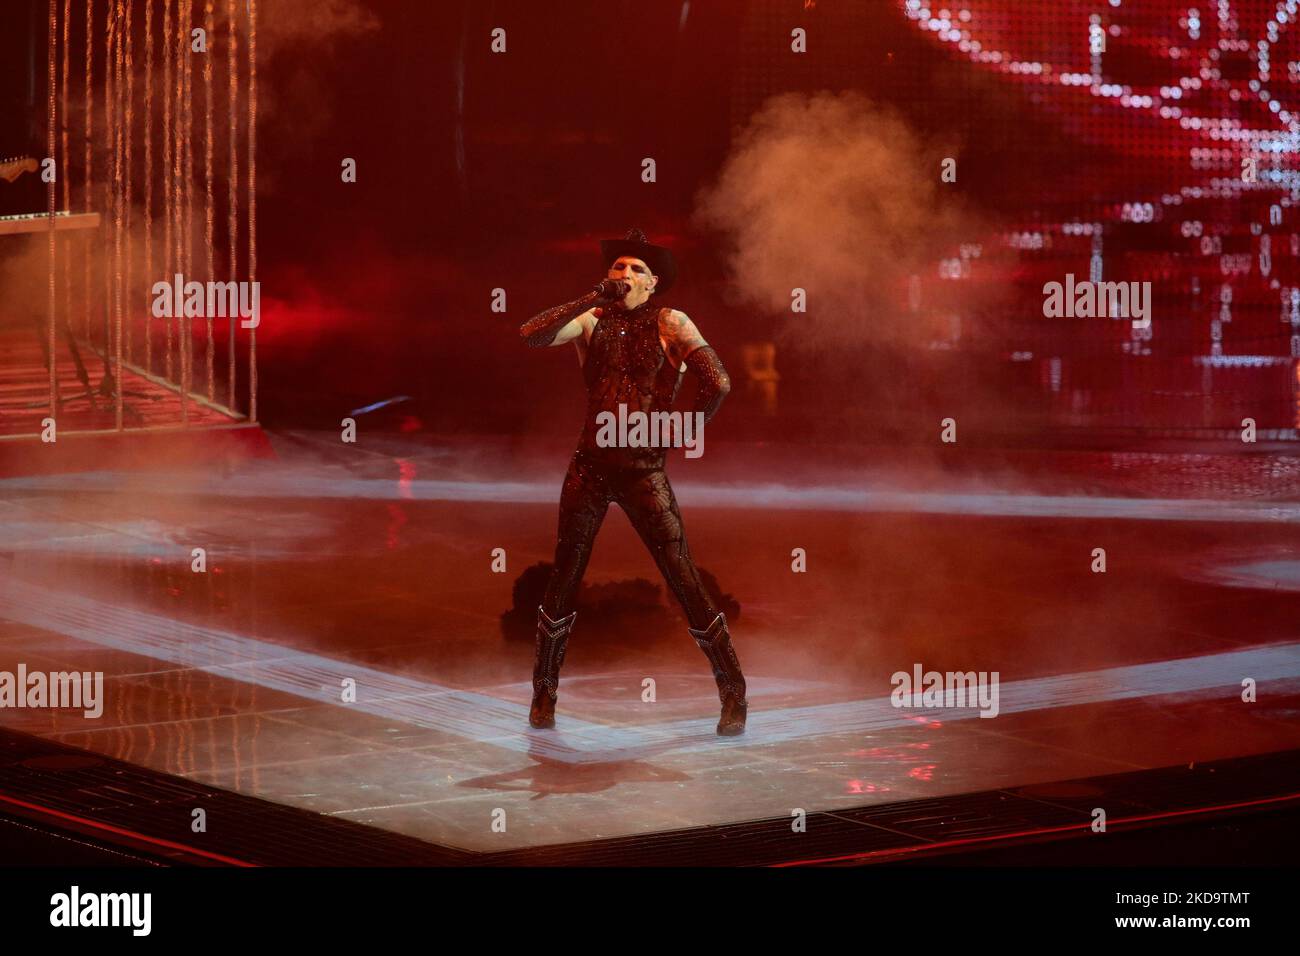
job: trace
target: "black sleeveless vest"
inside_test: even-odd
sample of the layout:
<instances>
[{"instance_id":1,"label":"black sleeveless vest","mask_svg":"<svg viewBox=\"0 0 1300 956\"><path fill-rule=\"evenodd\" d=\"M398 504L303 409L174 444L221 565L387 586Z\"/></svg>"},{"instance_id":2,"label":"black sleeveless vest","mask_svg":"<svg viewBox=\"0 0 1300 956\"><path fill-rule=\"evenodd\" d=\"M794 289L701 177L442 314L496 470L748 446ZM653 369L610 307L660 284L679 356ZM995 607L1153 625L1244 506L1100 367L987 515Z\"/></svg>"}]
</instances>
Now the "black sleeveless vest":
<instances>
[{"instance_id":1,"label":"black sleeveless vest","mask_svg":"<svg viewBox=\"0 0 1300 956\"><path fill-rule=\"evenodd\" d=\"M626 414L636 411L648 414L670 411L683 375L668 359L660 340L659 316L664 307L651 300L632 310L604 308L597 310L598 321L588 343L583 369L588 399L583 431L578 445L584 458L611 467L646 469L663 468L667 449L660 447L600 447L596 440L602 424L596 418L603 412L610 412L618 421L620 404L626 406ZM653 435L659 429L649 429L646 435Z\"/></svg>"}]
</instances>

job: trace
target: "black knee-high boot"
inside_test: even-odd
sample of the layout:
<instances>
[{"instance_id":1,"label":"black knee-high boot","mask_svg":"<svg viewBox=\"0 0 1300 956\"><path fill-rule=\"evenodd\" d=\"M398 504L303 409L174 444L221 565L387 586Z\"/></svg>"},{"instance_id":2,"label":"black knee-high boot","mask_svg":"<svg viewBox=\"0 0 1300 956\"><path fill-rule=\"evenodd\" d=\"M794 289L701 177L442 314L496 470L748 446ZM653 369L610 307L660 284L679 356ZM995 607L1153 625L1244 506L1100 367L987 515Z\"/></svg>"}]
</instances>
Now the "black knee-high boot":
<instances>
[{"instance_id":1,"label":"black knee-high boot","mask_svg":"<svg viewBox=\"0 0 1300 956\"><path fill-rule=\"evenodd\" d=\"M720 611L710 625L702 630L687 628L708 659L718 687L721 704L721 715L716 730L719 735L738 735L744 733L747 714L746 683L730 638L725 615Z\"/></svg>"},{"instance_id":2,"label":"black knee-high boot","mask_svg":"<svg viewBox=\"0 0 1300 956\"><path fill-rule=\"evenodd\" d=\"M536 654L533 681L533 697L530 710L529 723L536 728L549 728L555 725L554 714L558 688L559 672L563 661L569 635L576 617L576 610L556 621L551 619L539 604L536 638Z\"/></svg>"}]
</instances>

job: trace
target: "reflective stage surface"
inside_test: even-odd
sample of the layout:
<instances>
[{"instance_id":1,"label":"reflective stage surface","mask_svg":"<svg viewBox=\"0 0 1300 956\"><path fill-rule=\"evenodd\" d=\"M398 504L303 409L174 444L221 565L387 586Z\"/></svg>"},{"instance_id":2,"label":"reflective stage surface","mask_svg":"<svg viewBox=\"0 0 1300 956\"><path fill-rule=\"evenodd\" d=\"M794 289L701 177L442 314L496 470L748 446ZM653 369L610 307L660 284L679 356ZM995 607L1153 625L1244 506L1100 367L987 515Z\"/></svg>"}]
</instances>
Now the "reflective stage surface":
<instances>
[{"instance_id":1,"label":"reflective stage surface","mask_svg":"<svg viewBox=\"0 0 1300 956\"><path fill-rule=\"evenodd\" d=\"M551 558L565 446L367 435L354 447L322 433L273 435L280 458L207 473L106 472L0 480L0 672L103 671L106 703L97 720L72 709L0 708L0 724L206 784L468 850L501 850L888 803L1300 747L1300 641L1293 612L1300 583L1300 462L1280 456L1045 453L852 460L840 454L718 444L701 460L669 463L695 558L741 606L732 633L749 679L750 727L741 739L715 737L717 692L678 608L664 605L616 627L580 606L561 682L556 730L526 727L533 648L502 624L521 572ZM892 674L922 670L997 673L997 710L894 708ZM592 586L643 578L660 587L653 563L623 517L611 510L586 577ZM804 549L807 571L792 571L794 549ZM1243 681L1255 682L1257 701L1242 702ZM504 550L506 571L493 571L496 548Z\"/></svg>"}]
</instances>

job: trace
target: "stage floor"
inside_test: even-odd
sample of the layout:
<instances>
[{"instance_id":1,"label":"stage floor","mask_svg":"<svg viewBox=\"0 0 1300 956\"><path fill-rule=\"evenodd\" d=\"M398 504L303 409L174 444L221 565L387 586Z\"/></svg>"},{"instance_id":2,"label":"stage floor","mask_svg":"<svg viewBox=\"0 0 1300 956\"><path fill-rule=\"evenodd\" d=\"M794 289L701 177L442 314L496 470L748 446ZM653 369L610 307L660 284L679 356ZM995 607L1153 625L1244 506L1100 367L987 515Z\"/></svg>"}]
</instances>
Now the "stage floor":
<instances>
[{"instance_id":1,"label":"stage floor","mask_svg":"<svg viewBox=\"0 0 1300 956\"><path fill-rule=\"evenodd\" d=\"M701 460L670 463L694 556L742 606L732 632L750 683L750 728L744 738L716 738L717 696L705 662L673 608L671 624L601 634L578 615L562 680L556 731L526 727L532 644L503 638L501 619L520 571L551 556L567 446L371 435L354 447L322 433L273 435L280 457L224 472L110 472L0 479L0 671L104 671L107 706L98 720L65 710L0 709L2 725L206 784L467 850L506 850L976 792L1300 747L1300 643L1294 615L1300 584L1298 460L1285 456L1037 455L950 467L936 457L870 465L815 451L717 444ZM999 673L999 712L894 709L890 675L921 668ZM623 515L612 509L597 544L587 580L659 579ZM793 548L806 549L807 573L791 572ZM206 549L207 572L191 572L193 548ZM1244 679L1258 682L1258 702L1241 702ZM493 548L506 550L507 573L492 572ZM1106 549L1107 572L1093 573L1094 548ZM644 679L655 679L656 702L642 702ZM355 682L356 702L341 700L347 681Z\"/></svg>"},{"instance_id":2,"label":"stage floor","mask_svg":"<svg viewBox=\"0 0 1300 956\"><path fill-rule=\"evenodd\" d=\"M0 438L35 437L42 433L44 420L49 414L49 370L41 346L40 329L0 330ZM116 413L113 395L99 390L113 363L82 341L80 348L89 386L80 382L76 362L64 336L58 336L55 369L62 404L57 416L59 434L116 429ZM189 396L183 409L180 391L124 363L122 370L124 403L123 427L130 429L232 425L243 419L209 404L196 393ZM202 380L202 366L194 372ZM158 373L163 371L163 363L160 355Z\"/></svg>"}]
</instances>

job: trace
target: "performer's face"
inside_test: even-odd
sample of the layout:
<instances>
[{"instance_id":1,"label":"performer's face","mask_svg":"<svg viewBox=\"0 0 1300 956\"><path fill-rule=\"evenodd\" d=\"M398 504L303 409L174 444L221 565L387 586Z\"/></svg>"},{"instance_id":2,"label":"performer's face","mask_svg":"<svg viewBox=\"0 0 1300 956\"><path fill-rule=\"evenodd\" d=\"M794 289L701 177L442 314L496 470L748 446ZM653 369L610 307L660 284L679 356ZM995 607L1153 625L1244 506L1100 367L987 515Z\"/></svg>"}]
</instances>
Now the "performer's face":
<instances>
[{"instance_id":1,"label":"performer's face","mask_svg":"<svg viewBox=\"0 0 1300 956\"><path fill-rule=\"evenodd\" d=\"M657 282L657 277L653 275L647 264L639 258L624 256L616 260L610 267L608 277L612 279L622 279L632 283L633 289L622 301L624 306L629 309L634 308L648 300Z\"/></svg>"}]
</instances>

